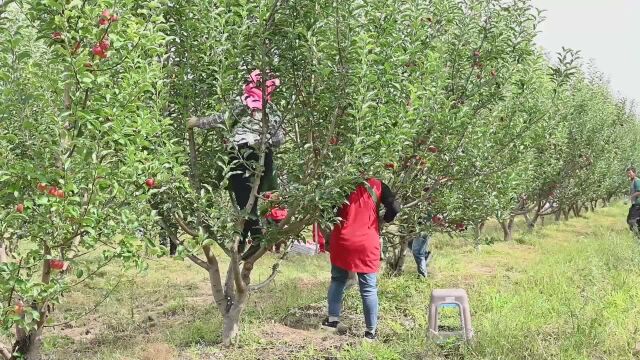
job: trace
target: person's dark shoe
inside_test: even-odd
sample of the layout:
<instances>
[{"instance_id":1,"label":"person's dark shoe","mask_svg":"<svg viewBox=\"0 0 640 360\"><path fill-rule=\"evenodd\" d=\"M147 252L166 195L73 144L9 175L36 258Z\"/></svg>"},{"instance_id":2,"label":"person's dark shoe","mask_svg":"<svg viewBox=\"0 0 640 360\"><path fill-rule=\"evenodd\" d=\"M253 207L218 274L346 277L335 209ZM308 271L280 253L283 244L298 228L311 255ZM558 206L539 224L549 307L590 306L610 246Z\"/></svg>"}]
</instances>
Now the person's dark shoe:
<instances>
[{"instance_id":1,"label":"person's dark shoe","mask_svg":"<svg viewBox=\"0 0 640 360\"><path fill-rule=\"evenodd\" d=\"M373 333L369 331L365 331L364 335L364 339L368 341L373 341L377 340L377 336L376 333Z\"/></svg>"},{"instance_id":2,"label":"person's dark shoe","mask_svg":"<svg viewBox=\"0 0 640 360\"><path fill-rule=\"evenodd\" d=\"M339 321L329 321L329 318L327 317L322 321L321 326L322 329L332 332L336 332L338 328L339 324Z\"/></svg>"}]
</instances>

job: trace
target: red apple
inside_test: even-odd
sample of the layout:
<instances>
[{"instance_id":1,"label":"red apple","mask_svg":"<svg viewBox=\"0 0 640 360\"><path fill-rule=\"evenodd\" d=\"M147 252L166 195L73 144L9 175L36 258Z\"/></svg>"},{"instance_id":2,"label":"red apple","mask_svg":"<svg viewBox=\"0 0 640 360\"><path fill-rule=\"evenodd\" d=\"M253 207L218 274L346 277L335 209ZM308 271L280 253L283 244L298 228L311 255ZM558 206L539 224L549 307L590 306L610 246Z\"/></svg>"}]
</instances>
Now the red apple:
<instances>
[{"instance_id":1,"label":"red apple","mask_svg":"<svg viewBox=\"0 0 640 360\"><path fill-rule=\"evenodd\" d=\"M156 184L155 185L155 180L152 178L147 178L145 182L146 186L151 189L152 188L154 188Z\"/></svg>"},{"instance_id":2,"label":"red apple","mask_svg":"<svg viewBox=\"0 0 640 360\"><path fill-rule=\"evenodd\" d=\"M38 183L37 185L37 189L42 192L45 192L47 189L47 185L44 183Z\"/></svg>"},{"instance_id":3,"label":"red apple","mask_svg":"<svg viewBox=\"0 0 640 360\"><path fill-rule=\"evenodd\" d=\"M57 187L53 186L49 188L48 194L54 196L56 196L57 190L58 190Z\"/></svg>"},{"instance_id":4,"label":"red apple","mask_svg":"<svg viewBox=\"0 0 640 360\"><path fill-rule=\"evenodd\" d=\"M62 199L66 196L65 195L64 191L60 190L57 190L55 196L60 199Z\"/></svg>"},{"instance_id":5,"label":"red apple","mask_svg":"<svg viewBox=\"0 0 640 360\"><path fill-rule=\"evenodd\" d=\"M385 169L395 169L395 164L393 163L388 163L384 165Z\"/></svg>"},{"instance_id":6,"label":"red apple","mask_svg":"<svg viewBox=\"0 0 640 360\"><path fill-rule=\"evenodd\" d=\"M18 301L15 306L15 313L20 316L24 314L24 304L22 300L18 300Z\"/></svg>"},{"instance_id":7,"label":"red apple","mask_svg":"<svg viewBox=\"0 0 640 360\"><path fill-rule=\"evenodd\" d=\"M100 42L98 45L105 53L110 47L110 42L108 38L106 38L101 41Z\"/></svg>"},{"instance_id":8,"label":"red apple","mask_svg":"<svg viewBox=\"0 0 640 360\"><path fill-rule=\"evenodd\" d=\"M104 9L102 13L101 14L101 18L108 19L111 17L110 10L108 9Z\"/></svg>"},{"instance_id":9,"label":"red apple","mask_svg":"<svg viewBox=\"0 0 640 360\"><path fill-rule=\"evenodd\" d=\"M455 226L456 230L460 231L464 231L466 227L463 223L459 223L455 224Z\"/></svg>"},{"instance_id":10,"label":"red apple","mask_svg":"<svg viewBox=\"0 0 640 360\"><path fill-rule=\"evenodd\" d=\"M441 224L442 224L444 220L442 216L440 215L435 215L433 216L432 217L432 222L440 225Z\"/></svg>"},{"instance_id":11,"label":"red apple","mask_svg":"<svg viewBox=\"0 0 640 360\"><path fill-rule=\"evenodd\" d=\"M99 21L99 25L102 26L107 26L109 24L109 20L106 18L100 18Z\"/></svg>"},{"instance_id":12,"label":"red apple","mask_svg":"<svg viewBox=\"0 0 640 360\"><path fill-rule=\"evenodd\" d=\"M333 145L337 145L339 141L339 140L337 136L333 136L330 140L330 144Z\"/></svg>"},{"instance_id":13,"label":"red apple","mask_svg":"<svg viewBox=\"0 0 640 360\"><path fill-rule=\"evenodd\" d=\"M24 204L21 203L16 206L16 212L20 213L21 215L24 211Z\"/></svg>"},{"instance_id":14,"label":"red apple","mask_svg":"<svg viewBox=\"0 0 640 360\"><path fill-rule=\"evenodd\" d=\"M104 59L105 57L106 59L107 55L103 48L98 44L92 48L92 52L94 55Z\"/></svg>"},{"instance_id":15,"label":"red apple","mask_svg":"<svg viewBox=\"0 0 640 360\"><path fill-rule=\"evenodd\" d=\"M61 41L63 40L63 36L61 32L57 31L56 31L51 34L51 39L57 42Z\"/></svg>"},{"instance_id":16,"label":"red apple","mask_svg":"<svg viewBox=\"0 0 640 360\"><path fill-rule=\"evenodd\" d=\"M56 270L66 270L67 266L67 265L64 261L60 260L50 260L49 263L51 269Z\"/></svg>"},{"instance_id":17,"label":"red apple","mask_svg":"<svg viewBox=\"0 0 640 360\"><path fill-rule=\"evenodd\" d=\"M438 148L432 145L428 147L427 150L432 153L436 153L438 152Z\"/></svg>"},{"instance_id":18,"label":"red apple","mask_svg":"<svg viewBox=\"0 0 640 360\"><path fill-rule=\"evenodd\" d=\"M117 22L119 19L118 15L114 14L115 15L112 15L110 19L112 23L113 22Z\"/></svg>"}]
</instances>

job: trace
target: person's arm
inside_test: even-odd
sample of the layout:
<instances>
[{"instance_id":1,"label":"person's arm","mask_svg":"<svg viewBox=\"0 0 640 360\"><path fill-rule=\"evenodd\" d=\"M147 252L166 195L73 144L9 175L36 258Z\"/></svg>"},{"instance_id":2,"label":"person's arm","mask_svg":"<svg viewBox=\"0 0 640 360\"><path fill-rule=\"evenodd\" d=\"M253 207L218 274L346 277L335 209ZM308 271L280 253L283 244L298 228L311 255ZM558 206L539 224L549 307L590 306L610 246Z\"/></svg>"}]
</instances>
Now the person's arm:
<instances>
[{"instance_id":1,"label":"person's arm","mask_svg":"<svg viewBox=\"0 0 640 360\"><path fill-rule=\"evenodd\" d=\"M191 117L188 122L188 128L193 128L195 127L203 129L207 129L219 126L225 122L226 118L223 113L219 113L208 117L204 117L200 118L196 117Z\"/></svg>"},{"instance_id":2,"label":"person's arm","mask_svg":"<svg viewBox=\"0 0 640 360\"><path fill-rule=\"evenodd\" d=\"M381 192L381 202L385 209L385 213L383 219L386 223L392 222L400 211L401 207L399 202L397 201L396 196L387 185L383 182L381 182L382 191Z\"/></svg>"},{"instance_id":3,"label":"person's arm","mask_svg":"<svg viewBox=\"0 0 640 360\"><path fill-rule=\"evenodd\" d=\"M187 124L188 128L193 128L195 127L203 129L207 129L217 127L224 127L225 123L228 119L229 115L231 115L231 118L237 121L241 118L246 110L245 107L239 105L233 109L233 111L229 113L225 112L217 113L207 117L203 117L199 118L194 116L189 119Z\"/></svg>"}]
</instances>

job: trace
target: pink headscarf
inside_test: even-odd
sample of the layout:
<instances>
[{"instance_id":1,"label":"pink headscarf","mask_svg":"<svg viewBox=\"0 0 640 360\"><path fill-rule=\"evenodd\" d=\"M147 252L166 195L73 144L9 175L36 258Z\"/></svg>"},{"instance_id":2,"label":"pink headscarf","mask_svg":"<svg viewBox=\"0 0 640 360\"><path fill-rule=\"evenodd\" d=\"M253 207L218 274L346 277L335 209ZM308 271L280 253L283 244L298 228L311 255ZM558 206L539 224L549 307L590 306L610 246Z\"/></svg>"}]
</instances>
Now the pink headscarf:
<instances>
[{"instance_id":1,"label":"pink headscarf","mask_svg":"<svg viewBox=\"0 0 640 360\"><path fill-rule=\"evenodd\" d=\"M258 109L261 110L263 105L262 91L262 87L261 83L262 77L260 70L255 69L250 75L250 82L244 86L244 93L242 97L242 102L252 110ZM280 80L276 78L265 81L266 88L267 102L271 102L271 95L280 84Z\"/></svg>"}]
</instances>

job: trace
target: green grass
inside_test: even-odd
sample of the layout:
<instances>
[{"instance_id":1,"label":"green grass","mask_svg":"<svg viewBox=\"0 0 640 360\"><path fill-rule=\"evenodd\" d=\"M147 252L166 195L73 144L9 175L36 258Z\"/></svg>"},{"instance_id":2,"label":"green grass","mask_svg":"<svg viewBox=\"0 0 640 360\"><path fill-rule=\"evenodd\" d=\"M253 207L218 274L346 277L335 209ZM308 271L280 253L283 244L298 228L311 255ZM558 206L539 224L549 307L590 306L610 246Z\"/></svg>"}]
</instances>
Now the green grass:
<instances>
[{"instance_id":1,"label":"green grass","mask_svg":"<svg viewBox=\"0 0 640 360\"><path fill-rule=\"evenodd\" d=\"M640 341L640 250L625 227L626 208L619 205L564 223L552 223L530 234L517 232L513 243L495 241L501 234L495 224L489 225L485 236L495 242L476 251L471 240L436 237L433 246L436 252L428 281L421 281L415 276L413 262L408 260L404 276L380 279L380 327L378 343L363 343L359 337L363 330L361 299L354 288L348 292L344 304L347 335L327 335L316 329L324 313L329 272L328 260L325 256L293 257L285 263L275 283L252 296L244 318L239 346L229 350L219 348L221 320L213 306L206 274L194 265L169 259L152 261L149 271L143 274L129 272L107 301L93 314L75 321L69 329L47 329L45 349L55 358L120 359L267 359L271 358L310 359L328 357L349 359L632 359L635 344ZM426 339L428 301L432 288L464 287L470 295L475 339L469 347L445 347L436 345ZM108 278L99 278L68 294L54 315L55 320L73 319L93 307L113 284ZM256 280L267 277L272 261L267 261L257 269Z\"/></svg>"}]
</instances>

